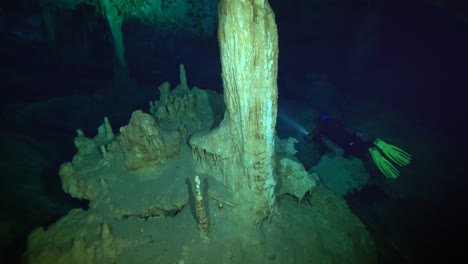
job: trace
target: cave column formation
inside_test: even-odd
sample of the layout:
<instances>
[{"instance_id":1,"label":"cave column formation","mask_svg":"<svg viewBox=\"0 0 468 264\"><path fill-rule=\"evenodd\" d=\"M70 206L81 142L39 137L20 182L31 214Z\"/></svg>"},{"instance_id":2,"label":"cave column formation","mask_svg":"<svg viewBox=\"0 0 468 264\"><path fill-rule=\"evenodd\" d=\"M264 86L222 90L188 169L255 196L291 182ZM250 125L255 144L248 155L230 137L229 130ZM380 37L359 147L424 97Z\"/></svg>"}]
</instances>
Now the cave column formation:
<instances>
[{"instance_id":1,"label":"cave column formation","mask_svg":"<svg viewBox=\"0 0 468 264\"><path fill-rule=\"evenodd\" d=\"M113 38L115 58L114 61L114 78L117 85L124 86L128 84L130 79L127 70L127 66L125 56L125 50L123 37L122 30L122 24L124 20L123 9L123 0L118 0L114 1L110 0L99 0L99 3L102 14L104 15L109 25Z\"/></svg>"},{"instance_id":2,"label":"cave column formation","mask_svg":"<svg viewBox=\"0 0 468 264\"><path fill-rule=\"evenodd\" d=\"M48 5L43 5L42 4L41 9L42 20L44 24L45 30L47 36L47 40L52 41L52 42L56 40L56 24L54 12L55 11L52 6Z\"/></svg>"},{"instance_id":3,"label":"cave column formation","mask_svg":"<svg viewBox=\"0 0 468 264\"><path fill-rule=\"evenodd\" d=\"M200 172L209 174L225 184L234 194L239 205L234 210L234 214L241 216L242 221L253 224L259 224L274 212L274 192L276 184L274 157L274 144L277 109L277 97L278 37L274 14L267 0L221 0L218 9L219 20L218 37L222 67L222 76L226 109L223 120L218 127L206 133L194 135L191 139L196 169Z\"/></svg>"}]
</instances>

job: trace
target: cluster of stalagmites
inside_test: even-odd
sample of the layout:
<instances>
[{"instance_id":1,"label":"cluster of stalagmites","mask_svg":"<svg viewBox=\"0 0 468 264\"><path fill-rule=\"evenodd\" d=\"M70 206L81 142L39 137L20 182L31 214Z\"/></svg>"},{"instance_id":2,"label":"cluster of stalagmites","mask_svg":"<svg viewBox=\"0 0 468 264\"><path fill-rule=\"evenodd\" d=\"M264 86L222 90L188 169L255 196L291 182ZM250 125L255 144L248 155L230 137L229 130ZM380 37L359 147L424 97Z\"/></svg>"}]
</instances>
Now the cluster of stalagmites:
<instances>
[{"instance_id":1,"label":"cluster of stalagmites","mask_svg":"<svg viewBox=\"0 0 468 264\"><path fill-rule=\"evenodd\" d=\"M83 131L78 130L74 141L77 151L71 162L63 163L59 172L64 190L75 198L91 200L90 208L98 207L97 203L108 203L96 197L104 197L113 186L110 178L100 177L100 173L107 169L117 169L138 175L142 169L148 168L152 171L180 156L181 148L190 149L189 154L193 159L195 173L200 170L210 172L201 176L185 175L192 183L196 219L201 237L210 242L210 213L205 206L208 198L214 199L220 209L228 205L227 211L236 210L243 201L237 199L228 183L226 171L226 160L234 158L208 152L203 142L198 142L189 146L184 144L196 133L198 139L212 127L215 114L209 104L210 99L208 93L197 88L189 90L184 82L185 74L181 74L181 83L173 90L169 89L170 85L166 83L160 86L161 96L159 100L150 103L150 114L139 110L133 112L129 123L119 129L119 133L114 133L108 118L104 118L103 124L99 127L97 136L91 138L85 136ZM276 185L274 196L289 194L300 200L316 186L316 181L295 158L294 139L283 140L275 138ZM86 255L88 251L94 251L94 255L87 255L89 264L99 258L97 254L105 255L111 258L119 253L115 246L111 223L94 215L86 221L86 211L76 210L66 218L86 222L96 225L99 239L91 244L86 243L84 237L71 238L74 244L69 252L62 255L67 261L81 254ZM30 247L37 247L45 229L39 229L31 235ZM221 149L225 141L207 142L211 146L217 145ZM54 258L63 253L57 252L48 254ZM114 216L116 220L120 221L126 217ZM187 192L186 187L181 184L182 191ZM88 232L93 233L92 228L85 227ZM209 177L208 186L203 184ZM127 212L124 215L138 215ZM207 187L206 192L202 191L203 187ZM219 95L215 100L222 100ZM147 210L154 211L151 206ZM185 72L182 66L180 72ZM152 213L144 216L151 217ZM116 207L115 203L109 207Z\"/></svg>"}]
</instances>

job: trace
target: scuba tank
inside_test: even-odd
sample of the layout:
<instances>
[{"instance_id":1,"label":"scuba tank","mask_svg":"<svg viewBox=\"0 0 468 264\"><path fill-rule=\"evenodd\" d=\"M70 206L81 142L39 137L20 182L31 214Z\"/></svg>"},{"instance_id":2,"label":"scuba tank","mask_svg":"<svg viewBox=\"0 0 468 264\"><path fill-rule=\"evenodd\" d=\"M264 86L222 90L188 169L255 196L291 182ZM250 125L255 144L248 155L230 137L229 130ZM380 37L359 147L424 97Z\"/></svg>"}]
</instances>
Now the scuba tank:
<instances>
[{"instance_id":1,"label":"scuba tank","mask_svg":"<svg viewBox=\"0 0 468 264\"><path fill-rule=\"evenodd\" d=\"M321 142L325 145L328 150L332 152L337 156L343 156L344 154L344 149L339 146L334 142L330 139L326 137L322 136L321 137Z\"/></svg>"}]
</instances>

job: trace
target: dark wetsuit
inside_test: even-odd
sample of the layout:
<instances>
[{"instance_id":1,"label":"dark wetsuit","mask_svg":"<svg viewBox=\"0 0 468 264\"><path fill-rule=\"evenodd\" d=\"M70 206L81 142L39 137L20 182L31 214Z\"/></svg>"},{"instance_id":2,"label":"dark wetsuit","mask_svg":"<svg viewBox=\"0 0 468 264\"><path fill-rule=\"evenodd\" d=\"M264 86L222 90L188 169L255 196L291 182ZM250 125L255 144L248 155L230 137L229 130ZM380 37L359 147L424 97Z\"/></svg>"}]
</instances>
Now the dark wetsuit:
<instances>
[{"instance_id":1,"label":"dark wetsuit","mask_svg":"<svg viewBox=\"0 0 468 264\"><path fill-rule=\"evenodd\" d=\"M357 130L346 128L343 123L336 119L326 118L320 118L317 129L313 135L309 135L313 140L329 151L335 152L335 154L348 156L349 155L361 158L367 157L368 149L372 145L374 138L370 138L367 134Z\"/></svg>"}]
</instances>

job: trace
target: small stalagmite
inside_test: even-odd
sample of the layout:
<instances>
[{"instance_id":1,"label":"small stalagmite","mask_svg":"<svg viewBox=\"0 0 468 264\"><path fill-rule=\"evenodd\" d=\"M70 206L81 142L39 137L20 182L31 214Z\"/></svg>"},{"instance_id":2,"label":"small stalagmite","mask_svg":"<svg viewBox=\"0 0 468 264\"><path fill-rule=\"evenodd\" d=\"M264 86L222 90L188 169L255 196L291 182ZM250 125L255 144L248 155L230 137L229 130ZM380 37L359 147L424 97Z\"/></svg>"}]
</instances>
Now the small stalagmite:
<instances>
[{"instance_id":1,"label":"small stalagmite","mask_svg":"<svg viewBox=\"0 0 468 264\"><path fill-rule=\"evenodd\" d=\"M201 232L202 239L203 238L208 238L209 227L209 223L205 206L204 207L203 198L201 192L200 183L200 179L198 175L196 175L195 178L195 196L196 212L198 219L198 226Z\"/></svg>"}]
</instances>

